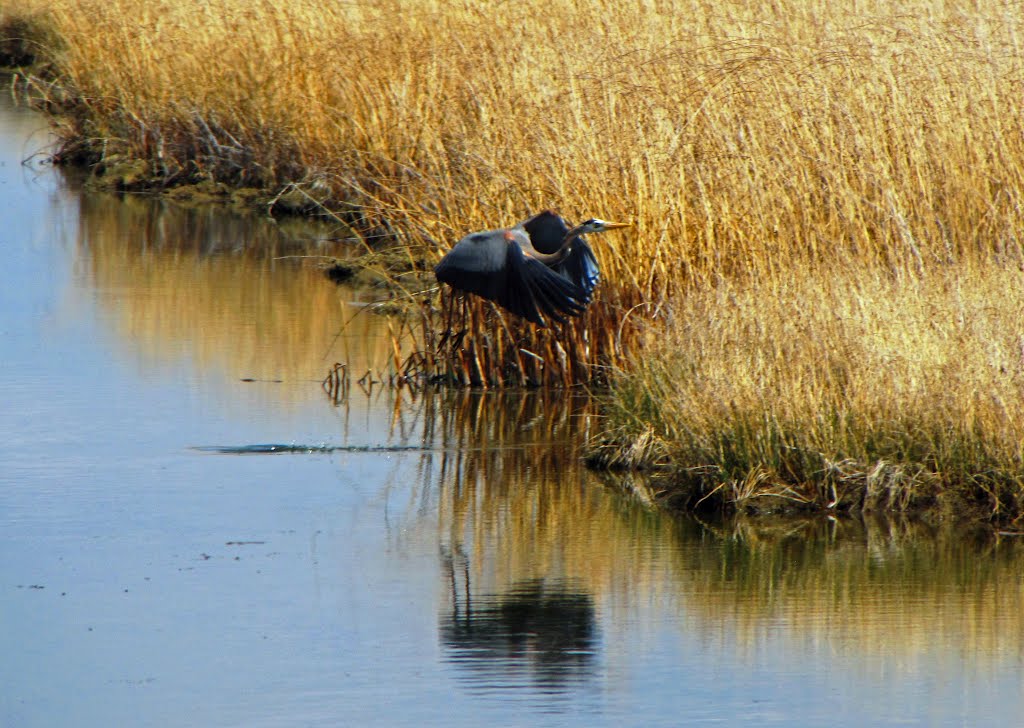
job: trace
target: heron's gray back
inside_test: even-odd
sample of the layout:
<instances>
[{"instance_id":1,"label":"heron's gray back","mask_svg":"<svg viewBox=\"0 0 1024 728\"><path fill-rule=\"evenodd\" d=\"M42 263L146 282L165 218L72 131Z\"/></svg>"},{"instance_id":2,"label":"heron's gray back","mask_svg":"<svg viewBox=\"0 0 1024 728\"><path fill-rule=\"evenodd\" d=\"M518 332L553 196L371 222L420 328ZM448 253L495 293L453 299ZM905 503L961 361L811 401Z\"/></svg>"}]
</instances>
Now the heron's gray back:
<instances>
[{"instance_id":1,"label":"heron's gray back","mask_svg":"<svg viewBox=\"0 0 1024 728\"><path fill-rule=\"evenodd\" d=\"M437 267L439 277L443 272L492 273L502 268L505 263L508 242L505 238L505 230L492 230L472 233L461 239L442 260Z\"/></svg>"}]
</instances>

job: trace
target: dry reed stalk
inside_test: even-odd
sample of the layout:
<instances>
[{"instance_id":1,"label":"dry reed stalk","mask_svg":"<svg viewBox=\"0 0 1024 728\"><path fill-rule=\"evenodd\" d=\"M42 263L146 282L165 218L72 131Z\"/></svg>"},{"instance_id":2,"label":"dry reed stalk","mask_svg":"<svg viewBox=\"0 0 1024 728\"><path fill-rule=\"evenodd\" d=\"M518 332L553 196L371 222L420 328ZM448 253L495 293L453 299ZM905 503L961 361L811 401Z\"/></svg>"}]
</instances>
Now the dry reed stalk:
<instances>
[{"instance_id":1,"label":"dry reed stalk","mask_svg":"<svg viewBox=\"0 0 1024 728\"><path fill-rule=\"evenodd\" d=\"M600 333L611 326L609 309L598 299L583 316L543 329L519 320L488 302L473 298L464 299L458 294L444 292L439 318L420 317L414 339L421 349L417 359L426 362L445 362L448 368L443 372L427 366L421 372L425 381L469 383L474 386L490 387L517 386L572 386L580 384L600 384L606 381L608 368L623 364L610 338ZM623 335L630 343L637 332L637 327L629 327Z\"/></svg>"},{"instance_id":2,"label":"dry reed stalk","mask_svg":"<svg viewBox=\"0 0 1024 728\"><path fill-rule=\"evenodd\" d=\"M347 400L350 390L350 377L346 365L342 363L335 363L322 382L322 387L327 394L329 398L336 406Z\"/></svg>"}]
</instances>

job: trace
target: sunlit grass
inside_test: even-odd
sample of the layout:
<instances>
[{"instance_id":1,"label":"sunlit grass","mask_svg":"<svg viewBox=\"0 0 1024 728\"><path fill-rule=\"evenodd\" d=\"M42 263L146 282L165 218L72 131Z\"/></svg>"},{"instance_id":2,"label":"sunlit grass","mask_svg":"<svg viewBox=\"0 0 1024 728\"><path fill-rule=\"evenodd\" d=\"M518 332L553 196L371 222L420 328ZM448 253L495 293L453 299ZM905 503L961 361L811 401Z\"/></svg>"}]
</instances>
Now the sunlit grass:
<instances>
[{"instance_id":1,"label":"sunlit grass","mask_svg":"<svg viewBox=\"0 0 1024 728\"><path fill-rule=\"evenodd\" d=\"M1019 244L1022 154L1019 34L1024 16L1015 5L965 12L932 0L901 3L810 2L733 4L690 2L664 9L631 2L479 3L252 3L245 1L56 0L45 5L63 43L53 54L80 127L68 130L92 142L94 154L144 156L167 182L203 175L239 182L328 188L336 205L350 204L409 243L426 243L438 253L466 231L509 224L550 205L577 219L591 213L638 223L628 242L600 241L608 295L634 288L637 300L659 302L683 280L707 282L722 274L774 276L794 265L828 261L837 249L874 262L899 266Z\"/></svg>"},{"instance_id":2,"label":"sunlit grass","mask_svg":"<svg viewBox=\"0 0 1024 728\"><path fill-rule=\"evenodd\" d=\"M36 81L36 88L63 117L64 156L85 159L106 170L140 157L149 167L131 178L166 185L207 180L309 194L371 241L381 234L415 250L428 265L466 232L510 224L551 206L575 220L592 215L636 223L630 235L593 240L604 270L598 299L584 317L563 328L539 331L478 302L441 322L436 292L406 287L425 317L412 327L425 349L411 370L471 384L600 382L617 369L625 448L658 453L743 493L801 486L784 496L829 505L851 483L902 502L905 482L921 483L920 495L952 482L967 483L996 510L1017 490L1020 397L1013 382L1024 205L1024 12L1016 2L955 5L937 0L646 3L609 0L497 2L252 3L241 0L31 0L5 17L31 13L52 31L40 49L57 83ZM985 315L960 323L964 295Z\"/></svg>"},{"instance_id":3,"label":"sunlit grass","mask_svg":"<svg viewBox=\"0 0 1024 728\"><path fill-rule=\"evenodd\" d=\"M895 276L873 270L846 270L834 277L794 273L786 283L723 285L711 293L693 293L673 309L665 338L652 338L631 374L617 379L604 435L612 442L594 456L611 464L650 466L669 463L683 468L678 477L692 487L683 491L691 504L706 496L711 503L774 509L795 505L823 508L909 509L940 504L951 514L973 507L998 516L1019 515L1024 491L1024 274L1020 270L986 266Z\"/></svg>"}]
</instances>

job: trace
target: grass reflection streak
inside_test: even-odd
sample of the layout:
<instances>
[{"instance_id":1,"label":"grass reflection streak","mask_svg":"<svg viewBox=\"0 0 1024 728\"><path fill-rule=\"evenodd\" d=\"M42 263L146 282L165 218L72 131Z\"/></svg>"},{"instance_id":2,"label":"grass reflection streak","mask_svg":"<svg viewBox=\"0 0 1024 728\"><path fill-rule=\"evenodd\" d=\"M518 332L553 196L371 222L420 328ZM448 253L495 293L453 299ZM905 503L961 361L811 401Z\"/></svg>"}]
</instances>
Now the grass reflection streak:
<instances>
[{"instance_id":1,"label":"grass reflection streak","mask_svg":"<svg viewBox=\"0 0 1024 728\"><path fill-rule=\"evenodd\" d=\"M795 645L808 644L845 654L896 657L908 669L920 668L937 653L957 654L981 670L1024 663L1024 553L1018 539L1004 537L987 528L957 529L912 521L755 518L710 523L668 515L622 493L611 492L581 466L579 444L595 418L592 401L543 393L513 394L449 392L418 394L426 444L434 447L420 469L437 487L437 528L453 614L475 599L492 606L499 596L520 593L526 585L542 585L588 596L610 630L635 619L637 611L678 615L679 627L736 645L741 653L757 649L769 632L779 630Z\"/></svg>"}]
</instances>

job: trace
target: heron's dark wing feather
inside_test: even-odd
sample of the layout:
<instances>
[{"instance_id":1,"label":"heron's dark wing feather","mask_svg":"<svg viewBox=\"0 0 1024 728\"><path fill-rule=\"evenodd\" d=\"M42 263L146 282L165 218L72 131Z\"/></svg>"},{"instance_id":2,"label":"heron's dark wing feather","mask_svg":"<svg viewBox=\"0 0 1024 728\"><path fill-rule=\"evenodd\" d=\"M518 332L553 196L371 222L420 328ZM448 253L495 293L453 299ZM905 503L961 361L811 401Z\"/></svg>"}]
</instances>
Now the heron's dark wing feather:
<instances>
[{"instance_id":1,"label":"heron's dark wing feather","mask_svg":"<svg viewBox=\"0 0 1024 728\"><path fill-rule=\"evenodd\" d=\"M524 257L518 245L506 239L506 230L496 230L470 234L463 238L446 254L435 268L435 275L440 282L449 284L454 288L495 302L513 313L541 326L546 325L538 310L532 290L524 278L522 258Z\"/></svg>"},{"instance_id":2,"label":"heron's dark wing feather","mask_svg":"<svg viewBox=\"0 0 1024 728\"><path fill-rule=\"evenodd\" d=\"M542 268L536 268L537 260L526 259L530 275L537 274L532 282L531 289L538 306L544 314L561 323L565 321L564 315L574 316L584 312L586 305L585 297L581 291L564 278L554 273L546 266Z\"/></svg>"},{"instance_id":3,"label":"heron's dark wing feather","mask_svg":"<svg viewBox=\"0 0 1024 728\"><path fill-rule=\"evenodd\" d=\"M575 237L571 243L570 251L567 257L552 268L576 285L584 292L586 303L590 302L592 294L600 279L600 273L596 257L587 242L581 237Z\"/></svg>"},{"instance_id":4,"label":"heron's dark wing feather","mask_svg":"<svg viewBox=\"0 0 1024 728\"><path fill-rule=\"evenodd\" d=\"M539 326L546 326L545 320L538 309L537 302L530 287L522 283L518 275L509 275L510 283L503 292L502 296L494 300L505 309Z\"/></svg>"},{"instance_id":5,"label":"heron's dark wing feather","mask_svg":"<svg viewBox=\"0 0 1024 728\"><path fill-rule=\"evenodd\" d=\"M439 282L447 283L460 290L476 294L494 301L505 286L508 271L506 266L507 244L502 230L475 232L462 239L446 254L435 268L435 274Z\"/></svg>"},{"instance_id":6,"label":"heron's dark wing feather","mask_svg":"<svg viewBox=\"0 0 1024 728\"><path fill-rule=\"evenodd\" d=\"M565 321L567 316L576 316L584 310L586 305L584 293L581 289L536 259L528 256L516 245L511 245L508 252L509 278L509 289L525 291L529 299L542 314L560 323ZM540 325L544 325L543 320L529 319Z\"/></svg>"}]
</instances>

